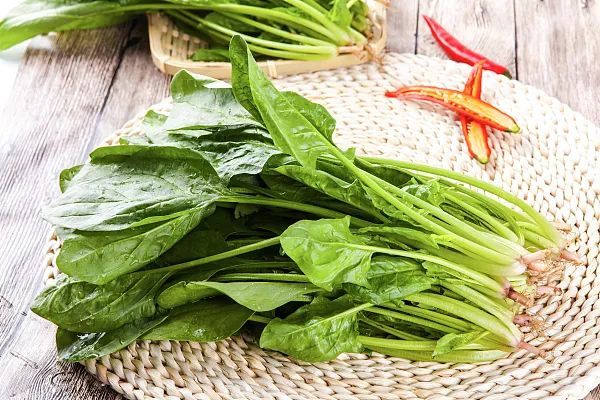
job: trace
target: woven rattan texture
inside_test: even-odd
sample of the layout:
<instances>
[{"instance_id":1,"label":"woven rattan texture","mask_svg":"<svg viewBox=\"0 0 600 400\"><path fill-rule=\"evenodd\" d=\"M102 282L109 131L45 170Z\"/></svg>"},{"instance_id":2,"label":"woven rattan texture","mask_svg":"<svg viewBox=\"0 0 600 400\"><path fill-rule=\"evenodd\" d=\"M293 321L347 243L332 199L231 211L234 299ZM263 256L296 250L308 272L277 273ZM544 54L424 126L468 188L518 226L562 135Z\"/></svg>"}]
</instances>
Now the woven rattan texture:
<instances>
[{"instance_id":1,"label":"woven rattan texture","mask_svg":"<svg viewBox=\"0 0 600 400\"><path fill-rule=\"evenodd\" d=\"M485 168L469 158L455 116L437 107L385 98L383 92L398 85L431 84L460 89L469 71L469 66L420 56L388 54L382 66L372 64L296 76L277 81L279 87L298 91L328 108L338 120L336 142L343 147L354 146L360 152L422 162L452 169L490 181L523 198L552 220L569 223L575 227L577 239L571 248L586 260L586 265L567 265L561 285L562 294L539 302L529 311L546 317L546 338L527 338L550 354L549 361L518 352L503 360L477 365L413 362L377 355L344 355L334 362L311 364L296 361L277 353L264 351L242 337L206 344L183 342L138 342L117 353L84 363L88 371L129 399L355 399L370 400L391 399L580 399L600 383L600 301L600 280L597 276L599 243L600 189L600 130L566 106L536 89L491 73L484 74L483 98L513 115L523 128L522 135L494 132L491 136L493 150L492 161ZM51 285L57 272L54 261L59 244L54 236L48 246L46 277ZM117 136L139 133L141 114L108 139L107 143L115 143ZM166 101L154 107L167 113L170 104Z\"/></svg>"}]
</instances>

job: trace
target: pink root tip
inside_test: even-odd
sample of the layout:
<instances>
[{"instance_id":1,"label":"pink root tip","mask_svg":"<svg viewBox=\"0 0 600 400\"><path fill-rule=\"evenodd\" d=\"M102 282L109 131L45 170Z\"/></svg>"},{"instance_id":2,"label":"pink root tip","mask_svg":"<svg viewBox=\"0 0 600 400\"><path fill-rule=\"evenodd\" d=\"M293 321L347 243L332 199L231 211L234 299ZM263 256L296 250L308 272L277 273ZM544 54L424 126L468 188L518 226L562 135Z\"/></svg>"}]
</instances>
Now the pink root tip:
<instances>
[{"instance_id":1,"label":"pink root tip","mask_svg":"<svg viewBox=\"0 0 600 400\"><path fill-rule=\"evenodd\" d=\"M518 348L526 350L531 353L535 354L536 355L543 355L543 351L534 346L529 344L529 343L524 342L520 342L517 346Z\"/></svg>"},{"instance_id":2,"label":"pink root tip","mask_svg":"<svg viewBox=\"0 0 600 400\"><path fill-rule=\"evenodd\" d=\"M536 261L540 261L545 259L546 257L546 251L544 250L540 250L523 256L521 256L521 261L526 265L530 264Z\"/></svg>"},{"instance_id":3,"label":"pink root tip","mask_svg":"<svg viewBox=\"0 0 600 400\"><path fill-rule=\"evenodd\" d=\"M526 306L530 306L532 304L531 303L530 299L526 296L514 290L514 289L510 288L508 291L507 296L510 299L522 305Z\"/></svg>"},{"instance_id":4,"label":"pink root tip","mask_svg":"<svg viewBox=\"0 0 600 400\"><path fill-rule=\"evenodd\" d=\"M574 262L578 264L582 264L583 260L575 253L567 250L563 248L560 252L560 257L565 260Z\"/></svg>"},{"instance_id":5,"label":"pink root tip","mask_svg":"<svg viewBox=\"0 0 600 400\"><path fill-rule=\"evenodd\" d=\"M513 322L518 325L521 326L529 326L531 323L532 319L530 315L526 314L518 314L514 316Z\"/></svg>"}]
</instances>

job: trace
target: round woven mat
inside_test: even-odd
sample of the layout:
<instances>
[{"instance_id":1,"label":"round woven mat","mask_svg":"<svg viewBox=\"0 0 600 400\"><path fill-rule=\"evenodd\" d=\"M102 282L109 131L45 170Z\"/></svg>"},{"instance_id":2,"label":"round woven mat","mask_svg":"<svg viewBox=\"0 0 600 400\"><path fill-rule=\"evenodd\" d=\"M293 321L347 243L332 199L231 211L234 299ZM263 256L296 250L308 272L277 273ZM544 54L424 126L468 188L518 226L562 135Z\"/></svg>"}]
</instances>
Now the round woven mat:
<instances>
[{"instance_id":1,"label":"round woven mat","mask_svg":"<svg viewBox=\"0 0 600 400\"><path fill-rule=\"evenodd\" d=\"M470 159L455 116L437 107L385 98L382 92L400 85L427 84L461 89L470 69L467 65L420 56L388 54L381 67L373 64L289 77L276 82L280 88L297 91L326 106L338 121L336 141L341 147L355 146L359 152L416 161L444 167L493 182L526 200L550 219L576 226L577 240L572 247L588 265L568 265L561 284L562 294L539 302L529 311L546 317L546 337L526 337L551 355L549 361L518 351L506 359L478 365L414 362L378 355L350 354L328 363L307 364L275 352L263 351L246 338L238 337L207 344L170 341L154 342L140 341L117 353L84 363L88 371L126 397L132 399L416 399L580 399L600 383L600 301L600 281L596 273L599 264L600 166L600 130L580 115L558 101L533 88L491 73L485 72L483 98L514 116L522 128L522 135L494 132L491 136L493 151L491 162L485 167ZM54 261L59 244L54 236L49 243L46 276L51 285L57 272ZM106 141L115 144L117 136L139 133L141 114ZM167 113L170 104L166 101L154 107Z\"/></svg>"}]
</instances>

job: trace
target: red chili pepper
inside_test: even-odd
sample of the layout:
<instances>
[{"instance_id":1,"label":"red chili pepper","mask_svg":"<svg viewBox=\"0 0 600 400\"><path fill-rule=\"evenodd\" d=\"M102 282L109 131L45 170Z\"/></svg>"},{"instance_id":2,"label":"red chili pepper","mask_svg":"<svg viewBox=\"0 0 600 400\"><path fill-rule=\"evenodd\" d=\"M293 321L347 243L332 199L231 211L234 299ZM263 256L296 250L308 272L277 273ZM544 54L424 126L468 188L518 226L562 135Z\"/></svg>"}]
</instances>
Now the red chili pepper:
<instances>
[{"instance_id":1,"label":"red chili pepper","mask_svg":"<svg viewBox=\"0 0 600 400\"><path fill-rule=\"evenodd\" d=\"M519 132L520 128L512 117L493 106L471 95L463 93L459 91L428 86L408 86L392 92L386 92L386 96L389 97L428 101L440 104L453 111L498 130L515 133Z\"/></svg>"},{"instance_id":2,"label":"red chili pepper","mask_svg":"<svg viewBox=\"0 0 600 400\"><path fill-rule=\"evenodd\" d=\"M434 38L449 58L455 61L462 62L473 65L479 61L485 61L484 69L499 73L511 78L511 75L507 68L494 62L486 57L471 50L459 41L447 31L437 22L431 18L425 15L423 16L429 27Z\"/></svg>"},{"instance_id":3,"label":"red chili pepper","mask_svg":"<svg viewBox=\"0 0 600 400\"><path fill-rule=\"evenodd\" d=\"M488 135L485 125L461 115L460 118L462 131L471 157L477 159L480 163L485 164L490 160L491 150L488 143ZM476 63L469 76L465 85L463 92L480 99L482 84L483 61Z\"/></svg>"}]
</instances>

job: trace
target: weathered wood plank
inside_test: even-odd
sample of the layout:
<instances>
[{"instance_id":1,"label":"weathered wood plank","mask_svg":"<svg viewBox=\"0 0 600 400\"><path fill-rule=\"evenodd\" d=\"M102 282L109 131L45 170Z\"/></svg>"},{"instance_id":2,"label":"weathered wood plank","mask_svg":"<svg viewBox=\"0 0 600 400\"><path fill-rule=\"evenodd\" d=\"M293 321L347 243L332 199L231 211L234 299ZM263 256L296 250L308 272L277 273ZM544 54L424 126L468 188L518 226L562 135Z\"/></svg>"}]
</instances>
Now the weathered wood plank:
<instances>
[{"instance_id":1,"label":"weathered wood plank","mask_svg":"<svg viewBox=\"0 0 600 400\"><path fill-rule=\"evenodd\" d=\"M116 73L130 30L130 24L98 31L75 32L65 35L36 39L28 49L18 73L17 83L4 110L0 132L0 156L3 173L0 177L0 202L2 206L0 217L0 227L5 239L0 242L0 291L2 305L0 309L0 355L3 366L0 370L0 398L29 399L115 399L114 393L98 384L85 385L85 389L68 384L56 385L57 379L68 371L73 384L91 381L80 368L56 363L51 324L34 317L29 310L30 302L42 287L43 244L47 238L49 226L39 218L39 208L56 196L58 191L56 178L61 169L85 159L85 151L96 132L95 125Z\"/></svg>"},{"instance_id":2,"label":"weathered wood plank","mask_svg":"<svg viewBox=\"0 0 600 400\"><path fill-rule=\"evenodd\" d=\"M471 48L495 61L508 67L510 71L514 73L516 56L515 51L514 12L513 3L508 1L482 0L421 0L419 4L419 16L417 42L417 53L437 57L447 58L433 38L427 25L421 15L428 15L436 20L463 43Z\"/></svg>"},{"instance_id":3,"label":"weathered wood plank","mask_svg":"<svg viewBox=\"0 0 600 400\"><path fill-rule=\"evenodd\" d=\"M598 35L600 31L600 2L565 1L515 1L516 20L518 76L520 81L533 85L556 97L584 115L595 123L600 124L600 92L597 87L600 80L600 41Z\"/></svg>"},{"instance_id":4,"label":"weathered wood plank","mask_svg":"<svg viewBox=\"0 0 600 400\"><path fill-rule=\"evenodd\" d=\"M387 48L389 51L405 53L414 53L416 48L416 36L418 16L418 9L419 5L418 0L404 0L402 1L392 1L387 13L388 29L388 35Z\"/></svg>"},{"instance_id":5,"label":"weathered wood plank","mask_svg":"<svg viewBox=\"0 0 600 400\"><path fill-rule=\"evenodd\" d=\"M95 136L101 140L119 128L130 119L150 106L162 100L169 95L170 76L164 74L155 67L152 61L149 48L147 23L145 18L140 18L136 21L132 31L119 68L114 79L109 95L100 115ZM93 142L90 149L98 145L98 142Z\"/></svg>"}]
</instances>

